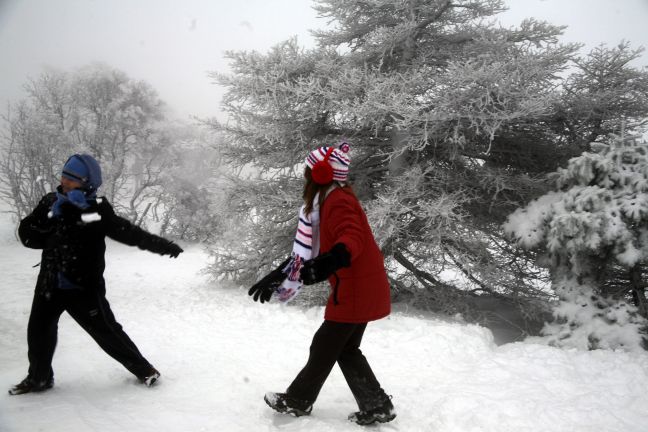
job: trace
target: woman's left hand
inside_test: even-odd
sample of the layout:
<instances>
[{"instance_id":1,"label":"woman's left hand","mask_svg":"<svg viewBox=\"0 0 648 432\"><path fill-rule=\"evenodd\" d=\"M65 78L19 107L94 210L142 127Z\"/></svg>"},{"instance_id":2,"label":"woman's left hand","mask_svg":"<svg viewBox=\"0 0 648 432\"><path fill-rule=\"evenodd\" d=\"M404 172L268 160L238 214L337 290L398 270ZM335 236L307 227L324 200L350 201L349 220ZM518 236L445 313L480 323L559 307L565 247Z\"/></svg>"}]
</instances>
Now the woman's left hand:
<instances>
[{"instance_id":1,"label":"woman's left hand","mask_svg":"<svg viewBox=\"0 0 648 432\"><path fill-rule=\"evenodd\" d=\"M325 280L339 269L350 266L351 262L351 258L350 254L343 243L337 243L332 247L330 251L320 255L313 259L304 262L303 266L300 272L301 279L304 285L311 285Z\"/></svg>"}]
</instances>

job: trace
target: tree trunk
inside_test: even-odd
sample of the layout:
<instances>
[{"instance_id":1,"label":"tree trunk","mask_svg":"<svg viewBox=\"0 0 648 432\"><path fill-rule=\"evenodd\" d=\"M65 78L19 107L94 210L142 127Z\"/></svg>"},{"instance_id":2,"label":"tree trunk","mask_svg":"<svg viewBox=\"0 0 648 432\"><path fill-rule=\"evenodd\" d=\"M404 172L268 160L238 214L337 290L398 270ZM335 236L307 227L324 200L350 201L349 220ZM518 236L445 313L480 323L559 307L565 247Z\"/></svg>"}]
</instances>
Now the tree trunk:
<instances>
[{"instance_id":1,"label":"tree trunk","mask_svg":"<svg viewBox=\"0 0 648 432\"><path fill-rule=\"evenodd\" d=\"M648 302L646 298L645 287L642 281L641 267L638 263L629 270L629 278L631 283L632 295L635 306L638 308L639 312L643 317L648 318Z\"/></svg>"},{"instance_id":2,"label":"tree trunk","mask_svg":"<svg viewBox=\"0 0 648 432\"><path fill-rule=\"evenodd\" d=\"M392 179L398 178L404 171L408 165L407 160L410 152L404 148L406 148L409 134L405 131L394 128L390 134L392 150L394 155L389 162L389 172Z\"/></svg>"},{"instance_id":3,"label":"tree trunk","mask_svg":"<svg viewBox=\"0 0 648 432\"><path fill-rule=\"evenodd\" d=\"M393 155L389 164L389 171L392 178L397 178L404 171L407 166L407 161L410 151L406 149L410 136L408 130L399 129L394 125L390 135L392 151ZM415 27L405 40L402 61L404 66L409 65L414 57L416 48L415 33L416 29ZM409 2L410 14L410 20L415 24L416 18L415 6L412 1ZM400 115L396 115L401 118Z\"/></svg>"}]
</instances>

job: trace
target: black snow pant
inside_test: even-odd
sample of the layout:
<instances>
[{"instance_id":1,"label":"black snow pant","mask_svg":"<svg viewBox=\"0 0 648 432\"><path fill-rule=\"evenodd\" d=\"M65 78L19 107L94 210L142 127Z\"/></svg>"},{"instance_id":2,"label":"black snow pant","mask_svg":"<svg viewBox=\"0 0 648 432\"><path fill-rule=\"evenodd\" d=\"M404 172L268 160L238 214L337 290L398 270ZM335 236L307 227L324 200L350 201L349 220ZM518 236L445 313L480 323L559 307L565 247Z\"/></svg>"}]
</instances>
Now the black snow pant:
<instances>
[{"instance_id":1,"label":"black snow pant","mask_svg":"<svg viewBox=\"0 0 648 432\"><path fill-rule=\"evenodd\" d=\"M348 385L360 409L364 411L372 409L382 405L389 398L382 389L365 357L360 350L360 346L367 323L344 323L325 321L314 335L307 363L287 389L287 395L292 398L310 403L314 403L324 383L337 361Z\"/></svg>"},{"instance_id":2,"label":"black snow pant","mask_svg":"<svg viewBox=\"0 0 648 432\"><path fill-rule=\"evenodd\" d=\"M45 294L36 289L28 325L28 348L29 370L28 375L33 381L42 382L53 378L52 361L57 342L58 321L63 311L67 311L70 315L98 344L104 351L116 360L137 377L143 377L149 373L152 366L143 356L116 320L105 297L105 288L101 286L94 289L70 289L66 290L55 289Z\"/></svg>"}]
</instances>

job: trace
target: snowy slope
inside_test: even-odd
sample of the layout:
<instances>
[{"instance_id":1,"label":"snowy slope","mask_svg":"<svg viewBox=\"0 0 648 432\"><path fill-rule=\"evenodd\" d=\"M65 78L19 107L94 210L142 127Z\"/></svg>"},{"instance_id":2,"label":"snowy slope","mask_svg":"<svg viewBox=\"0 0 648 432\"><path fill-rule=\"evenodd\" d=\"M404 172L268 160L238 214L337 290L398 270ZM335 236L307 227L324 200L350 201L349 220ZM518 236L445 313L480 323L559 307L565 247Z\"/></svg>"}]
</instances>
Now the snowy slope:
<instances>
[{"instance_id":1,"label":"snowy slope","mask_svg":"<svg viewBox=\"0 0 648 432\"><path fill-rule=\"evenodd\" d=\"M323 309L300 310L272 304L260 305L249 300L244 290L225 290L199 273L208 259L198 247L192 247L176 261L110 242L107 255L108 298L118 319L149 360L163 373L158 386L146 388L107 355L64 313L59 328L59 343L54 362L57 385L47 393L8 397L5 389L25 377L27 367L25 333L37 269L30 267L39 261L39 252L21 247L14 239L10 222L2 215L0 231L0 431L260 431L360 431L362 427L347 422L346 415L355 409L353 398L337 368L326 383L310 417L294 418L273 413L261 399L266 391L283 391L306 360L311 337L322 321ZM645 431L648 424L648 355L620 353L564 351L540 345L518 343L496 347L487 329L397 313L368 327L363 349L383 386L391 394L399 416L394 422L373 428L388 431L483 431L504 432Z\"/></svg>"}]
</instances>

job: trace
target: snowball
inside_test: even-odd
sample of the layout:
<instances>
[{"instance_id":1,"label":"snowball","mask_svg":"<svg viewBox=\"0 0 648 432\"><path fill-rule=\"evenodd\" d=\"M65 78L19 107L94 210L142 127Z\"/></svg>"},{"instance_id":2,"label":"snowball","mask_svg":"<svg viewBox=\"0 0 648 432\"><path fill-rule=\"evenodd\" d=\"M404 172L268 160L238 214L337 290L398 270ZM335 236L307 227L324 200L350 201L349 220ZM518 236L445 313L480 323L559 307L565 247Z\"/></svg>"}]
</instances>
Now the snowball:
<instances>
[{"instance_id":1,"label":"snowball","mask_svg":"<svg viewBox=\"0 0 648 432\"><path fill-rule=\"evenodd\" d=\"M94 213L85 213L81 215L81 220L85 223L89 223L96 222L101 220L101 216L96 212L92 212Z\"/></svg>"}]
</instances>

